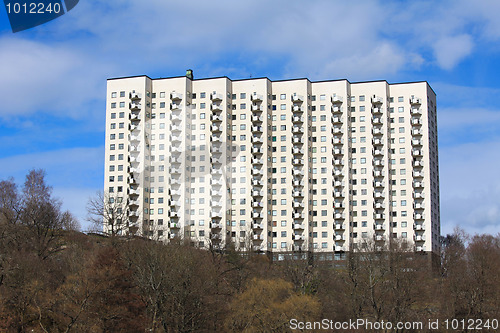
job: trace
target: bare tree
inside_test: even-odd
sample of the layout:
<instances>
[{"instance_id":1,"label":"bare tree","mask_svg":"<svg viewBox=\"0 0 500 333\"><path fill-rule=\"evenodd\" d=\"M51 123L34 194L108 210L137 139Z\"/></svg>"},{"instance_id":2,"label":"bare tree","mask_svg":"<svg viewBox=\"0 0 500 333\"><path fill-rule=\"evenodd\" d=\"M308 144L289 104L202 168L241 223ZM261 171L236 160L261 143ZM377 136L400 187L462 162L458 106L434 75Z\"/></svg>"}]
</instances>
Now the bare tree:
<instances>
[{"instance_id":1,"label":"bare tree","mask_svg":"<svg viewBox=\"0 0 500 333\"><path fill-rule=\"evenodd\" d=\"M87 211L88 213L87 220L92 223L92 227L91 231L102 233L109 236L116 236L135 235L139 229L140 221L136 216L134 221L130 214L128 201L120 196L109 193L97 192L94 197L89 198L87 205Z\"/></svg>"}]
</instances>

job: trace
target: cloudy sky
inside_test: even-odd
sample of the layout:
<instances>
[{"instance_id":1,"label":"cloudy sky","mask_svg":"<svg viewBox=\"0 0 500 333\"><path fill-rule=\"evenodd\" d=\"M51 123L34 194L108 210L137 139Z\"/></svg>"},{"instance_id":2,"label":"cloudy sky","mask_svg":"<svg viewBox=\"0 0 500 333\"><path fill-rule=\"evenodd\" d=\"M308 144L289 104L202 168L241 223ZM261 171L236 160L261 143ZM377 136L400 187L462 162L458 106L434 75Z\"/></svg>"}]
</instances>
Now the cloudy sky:
<instances>
[{"instance_id":1,"label":"cloudy sky","mask_svg":"<svg viewBox=\"0 0 500 333\"><path fill-rule=\"evenodd\" d=\"M168 1L162 0L83 0L66 15L36 28L12 34L4 7L0 9L0 180L12 176L20 183L30 168L44 168L57 196L63 199L65 207L75 213L85 227L85 205L88 197L103 187L105 100L106 78L145 74L154 77L182 76L186 68L192 68L196 78L226 75L233 79L266 76L273 80L303 77L318 80L346 78L351 81L386 79L389 83L427 80L438 95L438 113L441 191L442 234L450 233L456 225L472 233L500 233L500 133L500 19L500 0L389 1L277 0Z\"/></svg>"}]
</instances>

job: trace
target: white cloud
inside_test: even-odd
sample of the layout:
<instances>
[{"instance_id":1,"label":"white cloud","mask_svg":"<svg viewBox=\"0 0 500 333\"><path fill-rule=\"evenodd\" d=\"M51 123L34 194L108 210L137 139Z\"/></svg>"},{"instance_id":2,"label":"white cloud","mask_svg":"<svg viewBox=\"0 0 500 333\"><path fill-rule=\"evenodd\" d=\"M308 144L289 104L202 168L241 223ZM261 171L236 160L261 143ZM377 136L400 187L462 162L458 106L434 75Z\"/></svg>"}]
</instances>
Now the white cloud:
<instances>
[{"instance_id":1,"label":"white cloud","mask_svg":"<svg viewBox=\"0 0 500 333\"><path fill-rule=\"evenodd\" d=\"M496 233L500 232L500 183L500 179L497 175L500 161L500 141L493 142L469 143L440 149L440 177L441 199L441 214L442 234L451 233L454 227L458 226L472 233Z\"/></svg>"},{"instance_id":2,"label":"white cloud","mask_svg":"<svg viewBox=\"0 0 500 333\"><path fill-rule=\"evenodd\" d=\"M473 42L471 36L466 34L455 36L446 36L439 39L435 42L433 46L437 62L441 68L449 70L454 68L457 64L472 53L473 46Z\"/></svg>"}]
</instances>

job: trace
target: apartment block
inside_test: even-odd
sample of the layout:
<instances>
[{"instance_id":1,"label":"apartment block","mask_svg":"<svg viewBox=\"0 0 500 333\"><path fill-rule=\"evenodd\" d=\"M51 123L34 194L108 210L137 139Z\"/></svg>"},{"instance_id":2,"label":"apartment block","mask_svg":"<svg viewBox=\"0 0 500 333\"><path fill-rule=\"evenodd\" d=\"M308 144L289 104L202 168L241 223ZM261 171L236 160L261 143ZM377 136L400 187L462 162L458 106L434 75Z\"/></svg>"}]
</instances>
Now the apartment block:
<instances>
[{"instance_id":1,"label":"apartment block","mask_svg":"<svg viewBox=\"0 0 500 333\"><path fill-rule=\"evenodd\" d=\"M316 252L339 258L345 252L366 244L381 246L391 239L407 241L418 251L438 253L440 229L436 95L427 82L389 84L385 81L351 83L346 80L312 82L307 79L272 81L267 78L232 80L226 77L195 79L189 76L153 79L146 76L115 78L107 81L105 191L111 197L126 203L127 218L123 223L145 236L166 241L176 238L185 239L202 248L224 246L230 241L237 249L277 253Z\"/></svg>"}]
</instances>

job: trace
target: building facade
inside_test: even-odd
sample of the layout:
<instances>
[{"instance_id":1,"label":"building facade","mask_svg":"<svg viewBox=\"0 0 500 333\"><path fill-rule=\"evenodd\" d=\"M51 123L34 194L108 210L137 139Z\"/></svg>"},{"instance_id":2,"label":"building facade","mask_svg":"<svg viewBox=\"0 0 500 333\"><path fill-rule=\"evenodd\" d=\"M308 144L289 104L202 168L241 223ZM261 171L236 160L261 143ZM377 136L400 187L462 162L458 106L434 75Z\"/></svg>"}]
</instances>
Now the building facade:
<instances>
[{"instance_id":1,"label":"building facade","mask_svg":"<svg viewBox=\"0 0 500 333\"><path fill-rule=\"evenodd\" d=\"M346 80L314 82L304 79L273 81L266 78L235 80L224 77L194 80L189 76L155 79L144 76L109 79L107 83L105 192L124 203L128 217L120 222L149 237L164 240L181 237L200 247L222 246L231 241L237 249L283 253L298 251L326 252L337 256L363 243L384 245L391 237L410 242L416 251L438 252L440 229L436 95L426 82L389 84L385 81L351 83Z\"/></svg>"}]
</instances>

